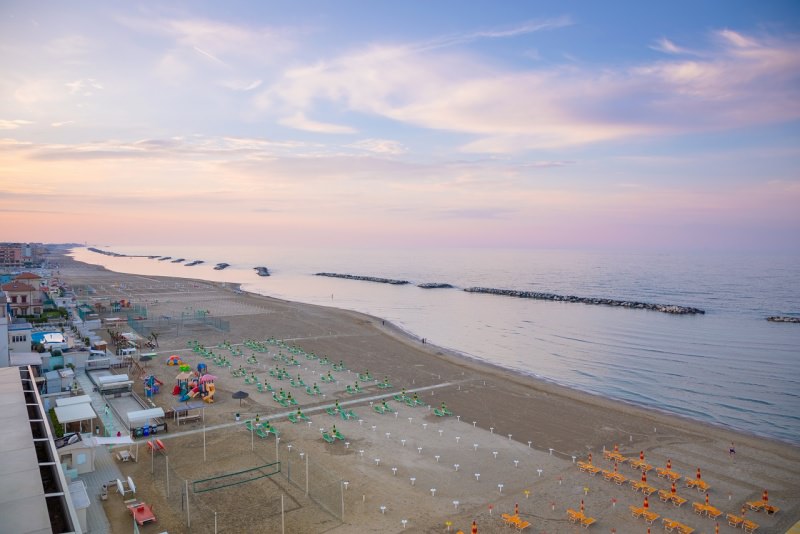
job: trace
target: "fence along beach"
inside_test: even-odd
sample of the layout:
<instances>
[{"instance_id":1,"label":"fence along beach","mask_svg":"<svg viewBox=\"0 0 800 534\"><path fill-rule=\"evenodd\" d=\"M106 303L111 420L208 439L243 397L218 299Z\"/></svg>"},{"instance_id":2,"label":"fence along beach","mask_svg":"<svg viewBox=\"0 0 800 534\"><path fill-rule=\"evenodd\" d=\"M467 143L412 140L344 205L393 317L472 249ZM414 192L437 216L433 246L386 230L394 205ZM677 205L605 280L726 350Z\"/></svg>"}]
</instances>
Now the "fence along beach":
<instances>
[{"instance_id":1,"label":"fence along beach","mask_svg":"<svg viewBox=\"0 0 800 534\"><path fill-rule=\"evenodd\" d=\"M578 470L573 458L585 460L591 451L598 466L611 471L614 466L602 459L602 451L618 444L627 458L643 452L653 465L661 465L671 458L676 470L691 477L698 466L711 487L710 496L720 509L733 513L768 487L771 502L782 510L773 516L749 514L747 518L761 523L761 532L784 531L800 518L795 495L799 494L800 456L796 447L582 393L463 358L429 344L423 345L382 320L354 312L236 293L232 287L216 283L124 275L64 259L60 275L76 288L91 283L98 297L123 285L130 300L154 300L152 313L191 304L223 317L230 326L227 333L204 327L191 332L166 332L159 336L161 354L186 354L187 341L194 339L211 348L227 341L278 339L348 368L335 374L337 383L324 386L325 399L297 393L301 409L313 420L313 425L294 425L279 415L288 411L251 386L243 408L229 396L244 385L243 379L224 376L217 388L217 402L206 408L206 426L222 425L208 440L217 448L207 454L231 473L253 465L236 465L229 451L249 450L251 433L233 422L234 412L269 418L281 433L278 457L295 462L299 450L311 457L311 472L329 473L349 487L334 495L344 503L344 513L333 514L345 532L367 529L400 530L403 518L411 530L442 529L447 521L466 532L474 519L484 532L500 531L503 524L500 513L511 513L518 503L521 517L531 522L534 531L571 532L565 509L577 509L581 499L596 522L593 528L635 531L643 527L628 513L628 506L641 506L641 496ZM390 394L426 388L418 393L425 404L437 409L443 401L454 416L438 417L426 407L399 407L397 416L375 413L369 403L384 392L373 381L359 384L365 392L351 396L344 391L366 370L377 379L392 382ZM138 471L137 483L146 500L156 502L160 522L174 521L179 531L185 519L159 492L159 486L147 484L148 462L123 467ZM196 425L193 433L176 432L171 450L194 450L195 455L174 455L170 462L188 480L194 476L189 464L200 465L197 455L202 437ZM708 530L712 520L694 515L689 507L674 508L651 498L651 510L700 530ZM242 490L223 512L228 519L257 509L253 487ZM330 517L332 512L315 508L313 499L287 516L288 533L306 517ZM245 363L250 354L246 349L239 363L264 380L276 354L256 355L257 364ZM296 372L308 384L325 369L319 362L299 358L301 365ZM336 419L323 411L338 399L364 421ZM348 442L325 443L318 428L329 430L334 422ZM274 459L275 442L255 442ZM680 486L679 494L698 501L703 497ZM213 473L215 463L206 461L196 472ZM639 478L627 464L619 468L626 478ZM292 483L278 477L275 482L292 492ZM653 477L653 487L669 489L661 479ZM736 457L727 454L731 441L736 443ZM195 365L198 356L187 357Z\"/></svg>"}]
</instances>

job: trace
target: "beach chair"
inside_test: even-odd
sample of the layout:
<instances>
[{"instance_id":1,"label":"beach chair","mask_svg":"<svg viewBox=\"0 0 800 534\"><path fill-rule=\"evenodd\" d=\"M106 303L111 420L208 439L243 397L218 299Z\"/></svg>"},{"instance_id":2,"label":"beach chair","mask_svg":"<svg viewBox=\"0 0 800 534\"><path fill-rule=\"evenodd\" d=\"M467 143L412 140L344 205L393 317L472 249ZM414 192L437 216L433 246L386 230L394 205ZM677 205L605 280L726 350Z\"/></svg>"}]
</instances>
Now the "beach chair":
<instances>
[{"instance_id":1,"label":"beach chair","mask_svg":"<svg viewBox=\"0 0 800 534\"><path fill-rule=\"evenodd\" d=\"M385 409L381 404L377 404L373 406L374 411L380 414L384 414L385 413Z\"/></svg>"},{"instance_id":2,"label":"beach chair","mask_svg":"<svg viewBox=\"0 0 800 534\"><path fill-rule=\"evenodd\" d=\"M688 500L684 498L677 495L672 495L671 500L674 506L679 507L686 503L687 501Z\"/></svg>"},{"instance_id":3,"label":"beach chair","mask_svg":"<svg viewBox=\"0 0 800 534\"><path fill-rule=\"evenodd\" d=\"M527 521L521 520L520 520L515 524L513 525L517 531L521 532L531 526L531 523Z\"/></svg>"},{"instance_id":4,"label":"beach chair","mask_svg":"<svg viewBox=\"0 0 800 534\"><path fill-rule=\"evenodd\" d=\"M250 431L255 431L257 427L253 420L247 420L245 423L245 427Z\"/></svg>"},{"instance_id":5,"label":"beach chair","mask_svg":"<svg viewBox=\"0 0 800 534\"><path fill-rule=\"evenodd\" d=\"M576 522L578 521L580 516L579 515L575 510L571 509L567 509L566 512L569 521L572 522ZM633 510L633 507L630 508Z\"/></svg>"},{"instance_id":6,"label":"beach chair","mask_svg":"<svg viewBox=\"0 0 800 534\"><path fill-rule=\"evenodd\" d=\"M433 413L438 417L444 417L447 415L437 408L434 408Z\"/></svg>"},{"instance_id":7,"label":"beach chair","mask_svg":"<svg viewBox=\"0 0 800 534\"><path fill-rule=\"evenodd\" d=\"M299 422L300 418L296 413L292 413L287 416L288 420L294 424L295 423Z\"/></svg>"},{"instance_id":8,"label":"beach chair","mask_svg":"<svg viewBox=\"0 0 800 534\"><path fill-rule=\"evenodd\" d=\"M666 532L673 532L679 523L677 521L667 518L662 518L662 524Z\"/></svg>"},{"instance_id":9,"label":"beach chair","mask_svg":"<svg viewBox=\"0 0 800 534\"><path fill-rule=\"evenodd\" d=\"M761 511L761 510L764 506L764 502L762 501L753 501L749 502L746 502L747 505L751 510L756 511Z\"/></svg>"},{"instance_id":10,"label":"beach chair","mask_svg":"<svg viewBox=\"0 0 800 534\"><path fill-rule=\"evenodd\" d=\"M357 414L352 410L347 410L346 414L347 416L347 418L357 420L358 418Z\"/></svg>"},{"instance_id":11,"label":"beach chair","mask_svg":"<svg viewBox=\"0 0 800 534\"><path fill-rule=\"evenodd\" d=\"M670 501L672 496L672 494L668 491L661 489L663 490L658 490L658 494L661 501L665 503Z\"/></svg>"},{"instance_id":12,"label":"beach chair","mask_svg":"<svg viewBox=\"0 0 800 534\"><path fill-rule=\"evenodd\" d=\"M586 517L581 520L581 525L583 528L587 528L596 522L596 519L591 517Z\"/></svg>"},{"instance_id":13,"label":"beach chair","mask_svg":"<svg viewBox=\"0 0 800 534\"><path fill-rule=\"evenodd\" d=\"M736 528L740 527L744 521L744 518L739 516L734 515L729 513L726 517L728 524L733 527Z\"/></svg>"},{"instance_id":14,"label":"beach chair","mask_svg":"<svg viewBox=\"0 0 800 534\"><path fill-rule=\"evenodd\" d=\"M325 410L328 415L334 416L338 415L338 411L336 408L332 407L329 407L325 409Z\"/></svg>"},{"instance_id":15,"label":"beach chair","mask_svg":"<svg viewBox=\"0 0 800 534\"><path fill-rule=\"evenodd\" d=\"M501 513L501 518L508 527L512 526L517 523L518 519L518 516L505 513L503 513L502 515Z\"/></svg>"},{"instance_id":16,"label":"beach chair","mask_svg":"<svg viewBox=\"0 0 800 534\"><path fill-rule=\"evenodd\" d=\"M338 429L336 431L332 433L333 437L340 440L344 440L345 439L344 437Z\"/></svg>"},{"instance_id":17,"label":"beach chair","mask_svg":"<svg viewBox=\"0 0 800 534\"><path fill-rule=\"evenodd\" d=\"M715 521L723 512L713 507L707 507L706 510L707 516Z\"/></svg>"},{"instance_id":18,"label":"beach chair","mask_svg":"<svg viewBox=\"0 0 800 534\"><path fill-rule=\"evenodd\" d=\"M260 394L261 393L265 392L265 390L262 383L260 382L259 382L255 385L257 386L257 390Z\"/></svg>"},{"instance_id":19,"label":"beach chair","mask_svg":"<svg viewBox=\"0 0 800 534\"><path fill-rule=\"evenodd\" d=\"M454 413L445 406L444 405L441 409L441 410L445 415L452 416L453 414ZM418 399L417 400L417 405L421 405L424 404L423 402Z\"/></svg>"},{"instance_id":20,"label":"beach chair","mask_svg":"<svg viewBox=\"0 0 800 534\"><path fill-rule=\"evenodd\" d=\"M317 393L311 386L307 386L305 389L306 393L313 396L317 394Z\"/></svg>"},{"instance_id":21,"label":"beach chair","mask_svg":"<svg viewBox=\"0 0 800 534\"><path fill-rule=\"evenodd\" d=\"M657 489L653 487L646 484L641 488L642 493L643 493L648 496L652 495L656 490Z\"/></svg>"},{"instance_id":22,"label":"beach chair","mask_svg":"<svg viewBox=\"0 0 800 534\"><path fill-rule=\"evenodd\" d=\"M637 518L641 517L644 513L644 509L641 507L636 507L631 505L629 507L632 517Z\"/></svg>"},{"instance_id":23,"label":"beach chair","mask_svg":"<svg viewBox=\"0 0 800 534\"><path fill-rule=\"evenodd\" d=\"M272 434L277 437L280 437L280 433L275 427L271 425L267 426L266 425L262 427L267 434L273 433Z\"/></svg>"},{"instance_id":24,"label":"beach chair","mask_svg":"<svg viewBox=\"0 0 800 534\"><path fill-rule=\"evenodd\" d=\"M771 515L777 513L780 509L777 507L770 505L767 503L765 503L764 508L765 512L769 515Z\"/></svg>"},{"instance_id":25,"label":"beach chair","mask_svg":"<svg viewBox=\"0 0 800 534\"><path fill-rule=\"evenodd\" d=\"M691 534L693 533L695 529L687 525L681 524L680 523L677 525L677 529L680 534Z\"/></svg>"},{"instance_id":26,"label":"beach chair","mask_svg":"<svg viewBox=\"0 0 800 534\"><path fill-rule=\"evenodd\" d=\"M263 428L259 427L255 430L256 436L257 434L260 438L264 439L268 438L269 433L264 430Z\"/></svg>"},{"instance_id":27,"label":"beach chair","mask_svg":"<svg viewBox=\"0 0 800 534\"><path fill-rule=\"evenodd\" d=\"M654 512L645 511L643 514L646 523L652 525L656 519L657 520L660 516L660 515Z\"/></svg>"},{"instance_id":28,"label":"beach chair","mask_svg":"<svg viewBox=\"0 0 800 534\"><path fill-rule=\"evenodd\" d=\"M334 443L336 439L326 432L322 432L322 437L325 441L329 443Z\"/></svg>"},{"instance_id":29,"label":"beach chair","mask_svg":"<svg viewBox=\"0 0 800 534\"><path fill-rule=\"evenodd\" d=\"M386 413L394 413L396 410L390 406L387 402L383 402L382 405Z\"/></svg>"},{"instance_id":30,"label":"beach chair","mask_svg":"<svg viewBox=\"0 0 800 534\"><path fill-rule=\"evenodd\" d=\"M705 507L704 503L694 502L692 506L695 513L699 515L705 515Z\"/></svg>"},{"instance_id":31,"label":"beach chair","mask_svg":"<svg viewBox=\"0 0 800 534\"><path fill-rule=\"evenodd\" d=\"M742 524L742 528L743 528L745 532L749 534L754 532L759 528L758 524L752 521L745 519Z\"/></svg>"},{"instance_id":32,"label":"beach chair","mask_svg":"<svg viewBox=\"0 0 800 534\"><path fill-rule=\"evenodd\" d=\"M398 402L405 402L406 398L407 398L406 395L398 393L393 396L394 400Z\"/></svg>"},{"instance_id":33,"label":"beach chair","mask_svg":"<svg viewBox=\"0 0 800 534\"><path fill-rule=\"evenodd\" d=\"M388 389L392 387L391 383L384 381L385 382L378 383L377 386L380 389Z\"/></svg>"}]
</instances>

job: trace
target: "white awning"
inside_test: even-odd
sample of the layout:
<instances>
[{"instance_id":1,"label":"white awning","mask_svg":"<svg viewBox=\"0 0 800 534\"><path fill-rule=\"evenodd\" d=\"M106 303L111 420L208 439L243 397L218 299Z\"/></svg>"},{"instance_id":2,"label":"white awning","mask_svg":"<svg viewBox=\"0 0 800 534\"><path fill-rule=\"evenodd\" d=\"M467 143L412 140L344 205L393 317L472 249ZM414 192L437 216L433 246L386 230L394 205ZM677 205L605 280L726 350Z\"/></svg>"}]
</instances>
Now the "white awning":
<instances>
[{"instance_id":1,"label":"white awning","mask_svg":"<svg viewBox=\"0 0 800 534\"><path fill-rule=\"evenodd\" d=\"M148 409L146 410L132 411L127 413L127 417L129 422L151 419L160 417L164 417L165 414L163 409L159 407L159 408Z\"/></svg>"},{"instance_id":2,"label":"white awning","mask_svg":"<svg viewBox=\"0 0 800 534\"><path fill-rule=\"evenodd\" d=\"M42 359L41 354L32 352L24 352L19 353L14 353L10 354L10 366L15 367L31 365L42 365Z\"/></svg>"},{"instance_id":3,"label":"white awning","mask_svg":"<svg viewBox=\"0 0 800 534\"><path fill-rule=\"evenodd\" d=\"M129 381L129 378L127 374L122 374L118 375L104 375L97 377L97 382L101 385L106 385L116 383Z\"/></svg>"},{"instance_id":4,"label":"white awning","mask_svg":"<svg viewBox=\"0 0 800 534\"><path fill-rule=\"evenodd\" d=\"M85 403L91 403L91 397L87 395L81 395L79 396L62 398L56 399L56 406L68 406Z\"/></svg>"},{"instance_id":5,"label":"white awning","mask_svg":"<svg viewBox=\"0 0 800 534\"><path fill-rule=\"evenodd\" d=\"M63 424L74 422L95 419L97 415L92 408L90 403L84 403L65 406L56 406L55 411L58 421Z\"/></svg>"},{"instance_id":6,"label":"white awning","mask_svg":"<svg viewBox=\"0 0 800 534\"><path fill-rule=\"evenodd\" d=\"M94 446L105 446L126 445L130 445L135 443L133 439L127 435L117 437L105 437L97 436L90 438L84 441L90 442Z\"/></svg>"}]
</instances>

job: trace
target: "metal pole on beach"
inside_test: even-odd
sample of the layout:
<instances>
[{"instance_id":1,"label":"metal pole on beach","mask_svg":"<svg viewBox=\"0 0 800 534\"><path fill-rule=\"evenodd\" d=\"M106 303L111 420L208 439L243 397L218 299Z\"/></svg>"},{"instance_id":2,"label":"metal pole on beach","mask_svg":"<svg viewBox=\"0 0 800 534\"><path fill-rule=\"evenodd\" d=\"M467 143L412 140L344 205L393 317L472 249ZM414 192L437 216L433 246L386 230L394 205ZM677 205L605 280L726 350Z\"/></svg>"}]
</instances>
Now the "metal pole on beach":
<instances>
[{"instance_id":1,"label":"metal pole on beach","mask_svg":"<svg viewBox=\"0 0 800 534\"><path fill-rule=\"evenodd\" d=\"M204 462L206 462L206 428L204 424L203 429L203 452Z\"/></svg>"},{"instance_id":2,"label":"metal pole on beach","mask_svg":"<svg viewBox=\"0 0 800 534\"><path fill-rule=\"evenodd\" d=\"M169 461L168 456L165 457L166 465L166 469L165 467L166 475L166 494L168 498L169 496L170 487L169 478Z\"/></svg>"},{"instance_id":3,"label":"metal pole on beach","mask_svg":"<svg viewBox=\"0 0 800 534\"><path fill-rule=\"evenodd\" d=\"M188 481L188 480L185 481L186 501L187 523L187 527L190 527L191 523L190 522L189 498Z\"/></svg>"},{"instance_id":4,"label":"metal pole on beach","mask_svg":"<svg viewBox=\"0 0 800 534\"><path fill-rule=\"evenodd\" d=\"M309 454L305 454L305 474L306 482L305 495L308 496L309 490Z\"/></svg>"},{"instance_id":5,"label":"metal pole on beach","mask_svg":"<svg viewBox=\"0 0 800 534\"><path fill-rule=\"evenodd\" d=\"M284 507L284 495L282 492L281 497L281 530L282 534L286 533L285 532L285 528Z\"/></svg>"},{"instance_id":6,"label":"metal pole on beach","mask_svg":"<svg viewBox=\"0 0 800 534\"><path fill-rule=\"evenodd\" d=\"M341 505L341 516L340 521L344 521L344 491L344 482L340 480L340 485Z\"/></svg>"}]
</instances>

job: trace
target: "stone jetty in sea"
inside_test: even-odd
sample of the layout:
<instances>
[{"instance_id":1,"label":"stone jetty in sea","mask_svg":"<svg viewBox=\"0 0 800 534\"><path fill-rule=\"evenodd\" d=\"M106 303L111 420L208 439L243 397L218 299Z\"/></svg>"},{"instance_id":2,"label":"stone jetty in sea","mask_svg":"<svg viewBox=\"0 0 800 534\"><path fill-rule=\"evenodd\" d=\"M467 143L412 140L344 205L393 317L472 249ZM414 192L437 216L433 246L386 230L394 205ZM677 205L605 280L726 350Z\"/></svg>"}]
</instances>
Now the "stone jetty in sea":
<instances>
[{"instance_id":1,"label":"stone jetty in sea","mask_svg":"<svg viewBox=\"0 0 800 534\"><path fill-rule=\"evenodd\" d=\"M800 317L784 316L769 316L766 320L771 322L792 323L800 323Z\"/></svg>"},{"instance_id":2,"label":"stone jetty in sea","mask_svg":"<svg viewBox=\"0 0 800 534\"><path fill-rule=\"evenodd\" d=\"M418 286L416 287L428 289L434 288L453 288L454 286L448 283L441 283L432 282L428 283L424 283L418 284Z\"/></svg>"},{"instance_id":3,"label":"stone jetty in sea","mask_svg":"<svg viewBox=\"0 0 800 534\"><path fill-rule=\"evenodd\" d=\"M704 310L697 308L683 306L619 300L603 298L594 298L539 292L503 289L476 287L471 287L463 290L472 293L481 293L542 300L612 306L634 309L643 309L679 315L705 314Z\"/></svg>"},{"instance_id":4,"label":"stone jetty in sea","mask_svg":"<svg viewBox=\"0 0 800 534\"><path fill-rule=\"evenodd\" d=\"M316 276L321 276L339 278L354 280L375 282L396 285L402 285L411 283L405 280L399 280L376 277L347 274L321 272L319 273L315 273Z\"/></svg>"}]
</instances>

